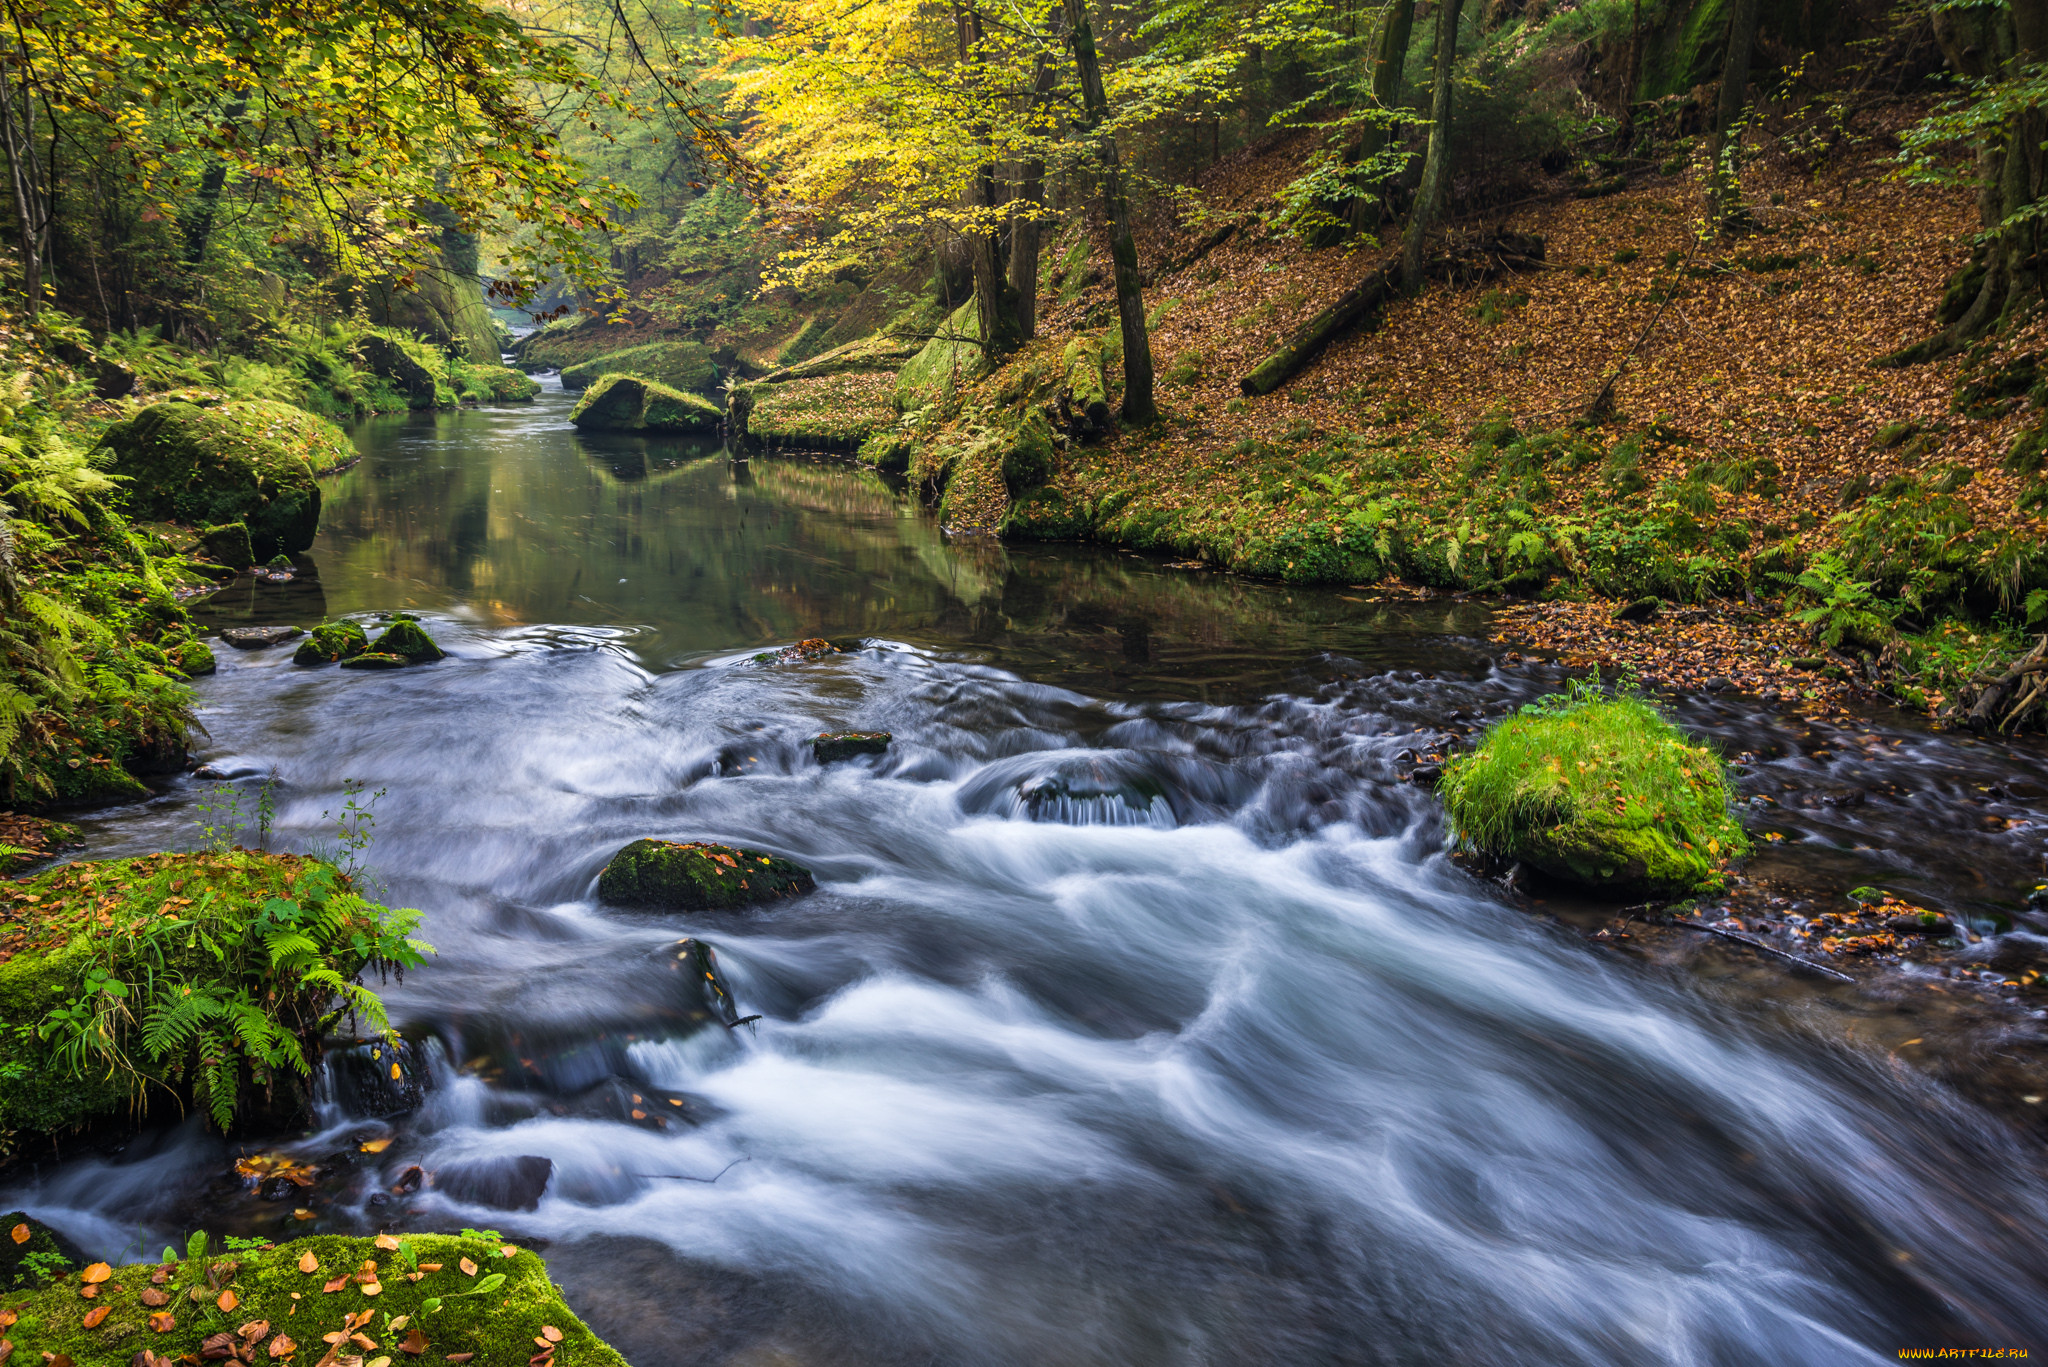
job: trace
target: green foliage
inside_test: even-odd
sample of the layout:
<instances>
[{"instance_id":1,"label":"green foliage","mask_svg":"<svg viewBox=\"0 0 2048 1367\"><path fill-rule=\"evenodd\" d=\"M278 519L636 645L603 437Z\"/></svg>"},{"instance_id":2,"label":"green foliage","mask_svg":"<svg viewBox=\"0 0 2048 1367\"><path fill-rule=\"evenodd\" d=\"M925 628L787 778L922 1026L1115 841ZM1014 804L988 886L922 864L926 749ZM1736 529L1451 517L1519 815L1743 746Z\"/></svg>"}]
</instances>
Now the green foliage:
<instances>
[{"instance_id":1,"label":"green foliage","mask_svg":"<svg viewBox=\"0 0 2048 1367\"><path fill-rule=\"evenodd\" d=\"M1561 694L1541 699L1490 729L1477 748L1446 763L1438 790L1457 838L1492 854L1526 861L1553 875L1628 894L1679 896L1717 884L1724 861L1748 852L1748 838L1728 811L1729 791L1721 764L1710 752L1691 742L1638 696L1608 696L1592 682L1580 681Z\"/></svg>"},{"instance_id":2,"label":"green foliage","mask_svg":"<svg viewBox=\"0 0 2048 1367\"><path fill-rule=\"evenodd\" d=\"M76 1124L121 1103L140 1104L149 1088L185 1083L216 1124L227 1128L253 1096L289 1084L303 1096L313 1043L344 1013L377 1030L388 1029L380 998L362 983L363 974L415 967L430 947L410 938L419 914L377 907L355 892L347 875L327 862L220 847L223 822L215 807L213 851L64 866L32 880L14 895L14 915L32 923L50 948L17 955L0 967L0 1005L31 1024L0 1040L0 1056L29 1065L26 1078L0 1081L0 1128L22 1130Z\"/></svg>"},{"instance_id":3,"label":"green foliage","mask_svg":"<svg viewBox=\"0 0 2048 1367\"><path fill-rule=\"evenodd\" d=\"M1883 650L1896 636L1892 624L1898 610L1874 593L1875 581L1860 581L1851 577L1847 564L1836 553L1824 552L1814 556L1808 567L1792 579L1796 599L1807 604L1793 613L1796 620L1811 628L1818 642L1829 649Z\"/></svg>"}]
</instances>

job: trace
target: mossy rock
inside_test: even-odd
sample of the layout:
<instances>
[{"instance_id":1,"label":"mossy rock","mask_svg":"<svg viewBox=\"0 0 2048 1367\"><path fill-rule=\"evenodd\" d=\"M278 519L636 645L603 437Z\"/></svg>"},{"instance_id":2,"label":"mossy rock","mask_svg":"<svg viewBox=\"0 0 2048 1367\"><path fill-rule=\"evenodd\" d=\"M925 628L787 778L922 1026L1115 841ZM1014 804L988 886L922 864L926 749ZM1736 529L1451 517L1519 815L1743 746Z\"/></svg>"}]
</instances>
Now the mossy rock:
<instances>
[{"instance_id":1,"label":"mossy rock","mask_svg":"<svg viewBox=\"0 0 2048 1367\"><path fill-rule=\"evenodd\" d=\"M181 985L213 997L246 997L284 1041L294 1041L307 1058L327 1019L333 992L305 987L298 975L275 968L261 929L273 898L330 917L343 947L324 956L342 979L354 978L367 966L349 937L373 932L384 911L349 892L346 879L330 864L306 857L235 849L68 863L6 887L6 924L0 942L0 1019L32 1028L75 1005L115 1010L117 1054L74 1058L64 1050L67 1031L58 1020L47 1040L34 1029L0 1031L0 1160L37 1138L96 1123L133 1123L148 1106L207 1108L216 1101L240 1119L285 1129L304 1115L309 1099L306 1075L282 1066L259 1078L242 1066L217 1075L200 1063L197 1042L152 1057L133 1024Z\"/></svg>"},{"instance_id":2,"label":"mossy rock","mask_svg":"<svg viewBox=\"0 0 2048 1367\"><path fill-rule=\"evenodd\" d=\"M448 384L450 366L445 354L416 339L394 331L367 333L359 340L358 347L366 363L374 374L385 380L404 397L409 408L421 410L452 406L456 396Z\"/></svg>"},{"instance_id":3,"label":"mossy rock","mask_svg":"<svg viewBox=\"0 0 2048 1367\"><path fill-rule=\"evenodd\" d=\"M356 670L379 670L404 668L413 663L404 656L384 652L370 651L343 659L340 663L340 668Z\"/></svg>"},{"instance_id":4,"label":"mossy rock","mask_svg":"<svg viewBox=\"0 0 2048 1367\"><path fill-rule=\"evenodd\" d=\"M360 655L369 649L369 642L363 629L357 623L344 621L324 623L313 628L306 639L294 652L293 662L302 666L318 666Z\"/></svg>"},{"instance_id":5,"label":"mossy rock","mask_svg":"<svg viewBox=\"0 0 2048 1367\"><path fill-rule=\"evenodd\" d=\"M470 402L527 402L537 396L541 388L538 382L522 372L501 365L460 363L455 367L459 399Z\"/></svg>"},{"instance_id":6,"label":"mossy rock","mask_svg":"<svg viewBox=\"0 0 2048 1367\"><path fill-rule=\"evenodd\" d=\"M1721 761L1704 747L1692 742L1640 698L1602 696L1580 685L1569 695L1541 700L1495 726L1476 749L1447 762L1437 788L1456 833L1469 844L1495 857L1514 860L1600 894L1625 899L1674 899L1719 886L1727 861L1748 852L1749 840L1729 811L1729 792Z\"/></svg>"},{"instance_id":7,"label":"mossy rock","mask_svg":"<svg viewBox=\"0 0 2048 1367\"><path fill-rule=\"evenodd\" d=\"M685 392L708 396L718 385L719 372L710 349L696 342L655 342L611 352L562 368L561 383L567 390L585 390L609 374L632 375Z\"/></svg>"},{"instance_id":8,"label":"mossy rock","mask_svg":"<svg viewBox=\"0 0 2048 1367\"><path fill-rule=\"evenodd\" d=\"M200 550L211 559L225 566L240 570L255 565L256 558L247 526L240 521L207 528L198 534L197 543Z\"/></svg>"},{"instance_id":9,"label":"mossy rock","mask_svg":"<svg viewBox=\"0 0 2048 1367\"><path fill-rule=\"evenodd\" d=\"M1093 530L1093 520L1084 506L1051 487L1040 487L1011 502L1001 530L1006 534L1037 540L1053 541L1082 539Z\"/></svg>"},{"instance_id":10,"label":"mossy rock","mask_svg":"<svg viewBox=\"0 0 2048 1367\"><path fill-rule=\"evenodd\" d=\"M50 1227L21 1211L14 1211L0 1217L0 1294L40 1288L70 1271L82 1269L88 1261L77 1247Z\"/></svg>"},{"instance_id":11,"label":"mossy rock","mask_svg":"<svg viewBox=\"0 0 2048 1367\"><path fill-rule=\"evenodd\" d=\"M816 889L810 872L789 861L758 852L704 842L675 842L642 838L619 851L600 874L598 890L601 900L615 905L653 907L679 911L727 909L804 894Z\"/></svg>"},{"instance_id":12,"label":"mossy rock","mask_svg":"<svg viewBox=\"0 0 2048 1367\"><path fill-rule=\"evenodd\" d=\"M269 1248L211 1252L197 1239L179 1261L114 1267L92 1301L79 1298L85 1270L70 1272L36 1292L4 1297L16 1320L6 1331L22 1362L57 1354L83 1367L116 1367L146 1349L166 1362L232 1360L234 1346L248 1344L248 1360L307 1366L333 1357L322 1336L342 1331L345 1320L376 1345L344 1360L442 1363L453 1357L484 1367L529 1362L539 1343L556 1343L554 1361L565 1367L628 1367L624 1360L569 1310L540 1256L495 1238L413 1234L372 1239L316 1235Z\"/></svg>"},{"instance_id":13,"label":"mossy rock","mask_svg":"<svg viewBox=\"0 0 2048 1367\"><path fill-rule=\"evenodd\" d=\"M203 640L189 639L177 644L170 652L172 665L189 678L215 673L217 662L211 648Z\"/></svg>"},{"instance_id":14,"label":"mossy rock","mask_svg":"<svg viewBox=\"0 0 2048 1367\"><path fill-rule=\"evenodd\" d=\"M392 621L369 648L372 653L395 655L414 663L424 663L444 658L445 654L414 618L400 616Z\"/></svg>"},{"instance_id":15,"label":"mossy rock","mask_svg":"<svg viewBox=\"0 0 2048 1367\"><path fill-rule=\"evenodd\" d=\"M717 433L724 420L724 410L707 399L632 375L607 374L587 390L571 412L570 421L580 429L599 431L634 431L664 433Z\"/></svg>"},{"instance_id":16,"label":"mossy rock","mask_svg":"<svg viewBox=\"0 0 2048 1367\"><path fill-rule=\"evenodd\" d=\"M814 757L819 764L826 764L867 754L881 754L886 752L894 737L889 732L846 732L842 733L823 733L813 738L812 745Z\"/></svg>"},{"instance_id":17,"label":"mossy rock","mask_svg":"<svg viewBox=\"0 0 2048 1367\"><path fill-rule=\"evenodd\" d=\"M246 526L253 558L308 549L317 528L322 497L314 474L325 464L338 464L354 458L354 449L335 425L288 404L261 400L224 402L204 408L181 402L159 403L108 429L103 442L116 456L114 471L127 478L130 514L206 526L240 522Z\"/></svg>"},{"instance_id":18,"label":"mossy rock","mask_svg":"<svg viewBox=\"0 0 2048 1367\"><path fill-rule=\"evenodd\" d=\"M979 314L972 298L955 310L937 330L937 334L898 373L894 389L896 408L905 412L952 399L961 386L980 378L986 368L980 343Z\"/></svg>"}]
</instances>

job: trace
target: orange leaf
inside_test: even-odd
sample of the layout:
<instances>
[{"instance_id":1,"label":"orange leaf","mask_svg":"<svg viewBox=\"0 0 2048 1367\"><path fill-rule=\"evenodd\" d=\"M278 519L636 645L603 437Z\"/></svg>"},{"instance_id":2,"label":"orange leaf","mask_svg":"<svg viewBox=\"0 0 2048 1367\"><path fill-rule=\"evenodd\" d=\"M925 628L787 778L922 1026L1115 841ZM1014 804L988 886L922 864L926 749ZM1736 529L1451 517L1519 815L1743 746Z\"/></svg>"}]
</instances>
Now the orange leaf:
<instances>
[{"instance_id":1,"label":"orange leaf","mask_svg":"<svg viewBox=\"0 0 2048 1367\"><path fill-rule=\"evenodd\" d=\"M338 1292L348 1285L351 1279L349 1275L344 1274L329 1281L323 1286L323 1292L328 1293Z\"/></svg>"},{"instance_id":2,"label":"orange leaf","mask_svg":"<svg viewBox=\"0 0 2048 1367\"><path fill-rule=\"evenodd\" d=\"M112 1270L109 1264L102 1262L98 1262L87 1267L82 1274L82 1281L87 1284L96 1284L105 1282L111 1275Z\"/></svg>"},{"instance_id":3,"label":"orange leaf","mask_svg":"<svg viewBox=\"0 0 2048 1367\"><path fill-rule=\"evenodd\" d=\"M464 1274L473 1277L478 1273L478 1265L469 1258L465 1256L459 1259L458 1266Z\"/></svg>"},{"instance_id":4,"label":"orange leaf","mask_svg":"<svg viewBox=\"0 0 2048 1367\"><path fill-rule=\"evenodd\" d=\"M297 1345L287 1334L279 1333L268 1344L267 1351L273 1359L289 1356L296 1351Z\"/></svg>"},{"instance_id":5,"label":"orange leaf","mask_svg":"<svg viewBox=\"0 0 2048 1367\"><path fill-rule=\"evenodd\" d=\"M241 1302L232 1289L224 1289L220 1294L215 1303L223 1313L232 1312Z\"/></svg>"},{"instance_id":6,"label":"orange leaf","mask_svg":"<svg viewBox=\"0 0 2048 1367\"><path fill-rule=\"evenodd\" d=\"M87 1329L93 1329L106 1319L111 1312L112 1307L108 1305L100 1305L87 1312L83 1319L83 1327Z\"/></svg>"},{"instance_id":7,"label":"orange leaf","mask_svg":"<svg viewBox=\"0 0 2048 1367\"><path fill-rule=\"evenodd\" d=\"M319 1267L319 1260L309 1249L299 1258L297 1266L302 1273L310 1274L316 1272Z\"/></svg>"},{"instance_id":8,"label":"orange leaf","mask_svg":"<svg viewBox=\"0 0 2048 1367\"><path fill-rule=\"evenodd\" d=\"M388 1149L393 1141L389 1136L364 1142L359 1147L361 1152L374 1154L381 1153Z\"/></svg>"},{"instance_id":9,"label":"orange leaf","mask_svg":"<svg viewBox=\"0 0 2048 1367\"><path fill-rule=\"evenodd\" d=\"M170 1311L156 1311L148 1317L148 1326L153 1332L160 1333L170 1332L175 1326L176 1320Z\"/></svg>"},{"instance_id":10,"label":"orange leaf","mask_svg":"<svg viewBox=\"0 0 2048 1367\"><path fill-rule=\"evenodd\" d=\"M543 1325L541 1329L541 1336L549 1343L559 1343L563 1341L563 1332L556 1327L551 1325Z\"/></svg>"},{"instance_id":11,"label":"orange leaf","mask_svg":"<svg viewBox=\"0 0 2048 1367\"><path fill-rule=\"evenodd\" d=\"M10 1233L14 1243L19 1244L27 1242L32 1236L32 1231L28 1223L20 1223L13 1227Z\"/></svg>"},{"instance_id":12,"label":"orange leaf","mask_svg":"<svg viewBox=\"0 0 2048 1367\"><path fill-rule=\"evenodd\" d=\"M413 1356L418 1356L425 1353L429 1346L429 1342L418 1328L413 1328L398 1345L400 1351Z\"/></svg>"}]
</instances>

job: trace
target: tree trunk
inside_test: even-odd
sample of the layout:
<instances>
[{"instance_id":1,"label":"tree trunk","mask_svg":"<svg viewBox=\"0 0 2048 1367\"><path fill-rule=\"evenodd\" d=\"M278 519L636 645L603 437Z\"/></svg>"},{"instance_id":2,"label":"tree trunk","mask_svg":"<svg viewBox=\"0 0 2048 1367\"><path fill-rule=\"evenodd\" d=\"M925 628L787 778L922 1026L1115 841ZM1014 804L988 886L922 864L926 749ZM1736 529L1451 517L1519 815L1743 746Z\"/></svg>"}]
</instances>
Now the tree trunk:
<instances>
[{"instance_id":1,"label":"tree trunk","mask_svg":"<svg viewBox=\"0 0 2048 1367\"><path fill-rule=\"evenodd\" d=\"M1714 126L1711 133L1709 178L1711 209L1716 226L1725 229L1735 225L1741 217L1740 192L1735 163L1740 148L1730 141L1746 99L1752 50L1757 20L1758 0L1733 0Z\"/></svg>"},{"instance_id":2,"label":"tree trunk","mask_svg":"<svg viewBox=\"0 0 2048 1367\"><path fill-rule=\"evenodd\" d=\"M1044 203L1044 158L1026 155L1018 164L1010 227L1008 282L1013 295L1014 325L1020 344L1035 337L1041 233L1039 213ZM1034 74L1031 108L1034 121L1041 115L1056 82L1057 70L1049 51L1040 55ZM1059 39L1058 27L1061 16L1056 12L1053 18L1054 30L1050 37L1055 44Z\"/></svg>"},{"instance_id":3,"label":"tree trunk","mask_svg":"<svg viewBox=\"0 0 2048 1367\"><path fill-rule=\"evenodd\" d=\"M1884 366L1912 365L1949 356L1983 333L2033 315L2041 307L2044 285L2043 234L2032 220L2007 228L2007 221L2040 198L2046 188L2039 149L2045 133L2041 113L2023 108L1980 139L1977 149L1980 226L1985 235L1977 255L1951 283L1938 314L1941 332L1872 363ZM1930 6L1935 37L1954 73L1970 81L1996 81L2048 58L2048 0L2013 0L2009 8Z\"/></svg>"},{"instance_id":4,"label":"tree trunk","mask_svg":"<svg viewBox=\"0 0 2048 1367\"><path fill-rule=\"evenodd\" d=\"M995 212L998 205L994 162L985 159L975 168L966 197L972 216L965 235L969 251L978 326L984 361L992 367L1021 344L1014 300L1005 271ZM956 4L955 13L959 60L964 68L984 36L978 9ZM975 126L976 135L986 147L990 130L985 122Z\"/></svg>"},{"instance_id":5,"label":"tree trunk","mask_svg":"<svg viewBox=\"0 0 2048 1367\"><path fill-rule=\"evenodd\" d=\"M1401 107L1405 94L1404 60L1413 34L1414 0L1390 0L1383 12L1372 66L1372 90L1375 107L1385 112ZM1383 184L1370 194L1355 195L1346 206L1345 221L1354 231L1370 231L1386 215L1388 203L1387 186ZM1399 123L1366 125L1352 154L1354 162L1371 160L1397 141L1400 129Z\"/></svg>"},{"instance_id":6,"label":"tree trunk","mask_svg":"<svg viewBox=\"0 0 2048 1367\"><path fill-rule=\"evenodd\" d=\"M1633 143L1633 110L1640 76L1642 27L1641 0L1633 0L1631 36L1617 134L1617 149L1624 151Z\"/></svg>"},{"instance_id":7,"label":"tree trunk","mask_svg":"<svg viewBox=\"0 0 2048 1367\"><path fill-rule=\"evenodd\" d=\"M1115 138L1101 135L1097 149L1121 328L1125 389L1122 417L1132 423L1148 423L1156 417L1153 368L1129 206L1121 175ZM1106 119L1109 113L1085 0L1063 0L1070 36L1082 87L1086 126L1093 133Z\"/></svg>"},{"instance_id":8,"label":"tree trunk","mask_svg":"<svg viewBox=\"0 0 2048 1367\"><path fill-rule=\"evenodd\" d=\"M15 208L23 293L27 317L32 323L37 317L42 295L43 245L49 219L47 203L43 194L35 150L34 93L31 85L9 81L4 64L0 64L0 142L8 163ZM15 109L16 91L20 96L20 110Z\"/></svg>"},{"instance_id":9,"label":"tree trunk","mask_svg":"<svg viewBox=\"0 0 2048 1367\"><path fill-rule=\"evenodd\" d=\"M1400 276L1396 264L1390 262L1295 330L1287 339L1240 381L1241 392L1248 397L1268 393L1279 386L1333 338L1385 304L1397 291Z\"/></svg>"},{"instance_id":10,"label":"tree trunk","mask_svg":"<svg viewBox=\"0 0 2048 1367\"><path fill-rule=\"evenodd\" d=\"M1452 81L1462 0L1441 0L1437 18L1431 108L1431 121L1422 180L1411 209L1402 252L1402 287L1411 294L1421 287L1426 257L1426 239L1441 213L1448 186L1452 111Z\"/></svg>"}]
</instances>

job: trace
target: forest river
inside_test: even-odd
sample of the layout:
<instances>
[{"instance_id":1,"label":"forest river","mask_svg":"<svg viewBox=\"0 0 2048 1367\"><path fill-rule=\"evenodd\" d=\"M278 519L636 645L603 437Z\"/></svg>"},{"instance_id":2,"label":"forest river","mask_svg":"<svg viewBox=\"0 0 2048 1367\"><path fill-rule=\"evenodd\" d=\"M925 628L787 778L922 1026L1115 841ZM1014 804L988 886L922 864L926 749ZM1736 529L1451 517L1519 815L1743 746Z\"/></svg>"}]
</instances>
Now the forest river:
<instances>
[{"instance_id":1,"label":"forest river","mask_svg":"<svg viewBox=\"0 0 2048 1367\"><path fill-rule=\"evenodd\" d=\"M310 625L324 614L420 613L451 658L395 673L298 669L288 650L220 651L220 672L200 683L201 755L253 814L265 778L275 778L275 847L313 849L332 838L346 782L375 803L370 877L424 913L430 965L385 987L407 1041L401 1087L365 1047L332 1055L319 1129L254 1146L323 1170L312 1187L250 1191L198 1121L20 1177L4 1196L103 1256L151 1254L189 1229L283 1238L316 1230L490 1228L532 1244L573 1307L635 1364L1728 1364L1896 1362L1902 1347L2048 1347L2048 1186L2040 1152L2002 1122L1924 1080L1889 1053L1916 1025L1858 1005L1856 991L1744 966L1784 989L1743 993L1596 949L1453 864L1427 788L1399 781L1402 753L1466 730L1553 685L1560 675L1500 663L1485 608L1449 600L1368 602L1360 589L1302 591L1094 549L948 541L910 494L845 463L584 436L554 389L533 405L379 420L360 428L361 463L332 483L318 542L289 585L247 581L196 609L203 621ZM1686 700L1686 724L1756 757L1744 797L1768 793L1779 832L1758 863L1834 894L1879 880L1988 928L2039 873L2048 792L2037 752L1935 736L1902 721L1827 739L1732 696ZM628 913L595 900L596 872L641 836L712 839L789 856L817 872L815 895L742 913ZM154 801L87 822L91 857L195 845L223 780L189 776ZM714 947L745 1025L691 1028L671 946L695 936ZM821 730L889 730L888 753L820 768L806 745ZM809 636L850 648L826 659L764 664L753 657ZM1798 794L1854 788L1858 803L1801 803Z\"/></svg>"}]
</instances>

